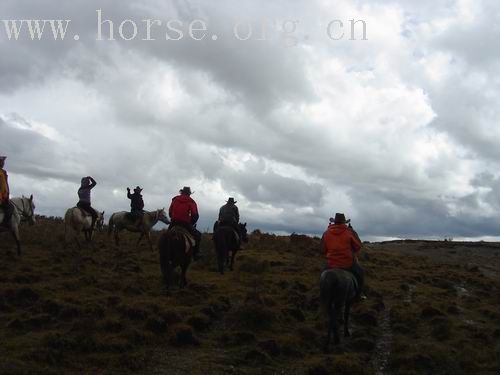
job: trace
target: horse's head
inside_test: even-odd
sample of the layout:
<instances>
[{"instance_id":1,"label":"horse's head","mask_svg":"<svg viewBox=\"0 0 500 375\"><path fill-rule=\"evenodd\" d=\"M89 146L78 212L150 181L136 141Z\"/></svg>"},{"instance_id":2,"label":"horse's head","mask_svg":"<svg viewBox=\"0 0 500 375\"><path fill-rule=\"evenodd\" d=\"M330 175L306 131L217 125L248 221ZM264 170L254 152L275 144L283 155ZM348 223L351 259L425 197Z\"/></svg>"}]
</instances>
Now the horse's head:
<instances>
[{"instance_id":1,"label":"horse's head","mask_svg":"<svg viewBox=\"0 0 500 375\"><path fill-rule=\"evenodd\" d=\"M247 243L249 239L248 240L247 223L239 223L238 225L240 234L241 236L241 240L246 243Z\"/></svg>"},{"instance_id":2,"label":"horse's head","mask_svg":"<svg viewBox=\"0 0 500 375\"><path fill-rule=\"evenodd\" d=\"M164 223L165 224L169 225L170 223L170 222L167 216L164 208L157 210L158 220Z\"/></svg>"},{"instance_id":3,"label":"horse's head","mask_svg":"<svg viewBox=\"0 0 500 375\"><path fill-rule=\"evenodd\" d=\"M34 225L36 222L34 211L35 209L35 205L33 199L33 195L32 195L28 198L27 198L23 196L21 199L22 204L22 208L21 215L23 219L27 221L30 225Z\"/></svg>"}]
</instances>

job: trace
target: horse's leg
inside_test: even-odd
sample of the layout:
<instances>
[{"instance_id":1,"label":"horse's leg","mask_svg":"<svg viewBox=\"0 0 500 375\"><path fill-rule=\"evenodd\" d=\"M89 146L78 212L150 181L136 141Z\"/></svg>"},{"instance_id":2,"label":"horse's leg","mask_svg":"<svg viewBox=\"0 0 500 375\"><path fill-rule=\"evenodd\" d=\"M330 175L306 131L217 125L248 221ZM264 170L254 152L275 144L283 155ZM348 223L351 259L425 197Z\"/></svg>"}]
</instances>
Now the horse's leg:
<instances>
[{"instance_id":1,"label":"horse's leg","mask_svg":"<svg viewBox=\"0 0 500 375\"><path fill-rule=\"evenodd\" d=\"M150 248L151 251L153 251L153 245L151 241L151 239L150 232L147 232L146 235L146 237L148 241Z\"/></svg>"},{"instance_id":2,"label":"horse's leg","mask_svg":"<svg viewBox=\"0 0 500 375\"><path fill-rule=\"evenodd\" d=\"M217 254L218 270L221 275L225 274L224 273L224 264L225 260L224 253L224 249L220 248L218 249L217 250Z\"/></svg>"},{"instance_id":3,"label":"horse's leg","mask_svg":"<svg viewBox=\"0 0 500 375\"><path fill-rule=\"evenodd\" d=\"M182 264L181 269L180 286L181 289L185 287L187 284L186 273L188 264L187 266L187 263L189 262L186 261Z\"/></svg>"},{"instance_id":4,"label":"horse's leg","mask_svg":"<svg viewBox=\"0 0 500 375\"><path fill-rule=\"evenodd\" d=\"M181 258L183 261L181 267L181 281L182 285L181 288L187 286L188 282L187 281L187 271L189 267L191 261L191 257L186 254L185 251Z\"/></svg>"},{"instance_id":5,"label":"horse's leg","mask_svg":"<svg viewBox=\"0 0 500 375\"><path fill-rule=\"evenodd\" d=\"M78 251L79 252L80 252L82 248L81 244L78 238L78 234L77 236L76 234L74 238L77 245Z\"/></svg>"},{"instance_id":6,"label":"horse's leg","mask_svg":"<svg viewBox=\"0 0 500 375\"><path fill-rule=\"evenodd\" d=\"M338 318L342 316L342 311L341 307L337 306L334 306L336 307L331 309L331 317L330 319L334 322L332 323L334 340L335 345L337 345L340 343L339 328L339 323Z\"/></svg>"},{"instance_id":7,"label":"horse's leg","mask_svg":"<svg viewBox=\"0 0 500 375\"><path fill-rule=\"evenodd\" d=\"M349 300L348 302L346 302L344 313L344 337L350 337L349 326L349 319L351 303Z\"/></svg>"},{"instance_id":8,"label":"horse's leg","mask_svg":"<svg viewBox=\"0 0 500 375\"><path fill-rule=\"evenodd\" d=\"M232 252L230 267L229 267L232 272L233 270L234 263L236 252L237 254L237 248L235 248Z\"/></svg>"},{"instance_id":9,"label":"horse's leg","mask_svg":"<svg viewBox=\"0 0 500 375\"><path fill-rule=\"evenodd\" d=\"M136 246L140 246L139 245L142 240L144 236L144 232L141 232L141 233L136 244Z\"/></svg>"},{"instance_id":10,"label":"horse's leg","mask_svg":"<svg viewBox=\"0 0 500 375\"><path fill-rule=\"evenodd\" d=\"M224 273L224 262L225 264L227 258L226 249L227 245L224 233L218 233L217 237L217 241L215 242L216 246L216 251L217 265L218 271L222 276Z\"/></svg>"},{"instance_id":11,"label":"horse's leg","mask_svg":"<svg viewBox=\"0 0 500 375\"><path fill-rule=\"evenodd\" d=\"M173 271L173 267L170 261L168 260L167 259L166 270L167 271L166 274L167 274L166 279L166 284L168 290L169 288L171 283Z\"/></svg>"},{"instance_id":12,"label":"horse's leg","mask_svg":"<svg viewBox=\"0 0 500 375\"><path fill-rule=\"evenodd\" d=\"M331 335L333 330L334 319L333 310L331 304L327 307L327 315L328 319L327 328L327 336L324 351L326 354L329 350L329 347L331 339Z\"/></svg>"},{"instance_id":13,"label":"horse's leg","mask_svg":"<svg viewBox=\"0 0 500 375\"><path fill-rule=\"evenodd\" d=\"M168 261L165 249L160 249L160 268L162 276L162 279L167 288L169 287L169 278Z\"/></svg>"},{"instance_id":14,"label":"horse's leg","mask_svg":"<svg viewBox=\"0 0 500 375\"><path fill-rule=\"evenodd\" d=\"M66 249L68 245L68 239L67 241L68 231L68 227L67 223L65 223L64 232L64 236L63 245L64 249Z\"/></svg>"},{"instance_id":15,"label":"horse's leg","mask_svg":"<svg viewBox=\"0 0 500 375\"><path fill-rule=\"evenodd\" d=\"M16 243L17 248L17 252L18 256L21 256L21 247L19 235L19 231L17 227L13 227L11 232L13 236Z\"/></svg>"}]
</instances>

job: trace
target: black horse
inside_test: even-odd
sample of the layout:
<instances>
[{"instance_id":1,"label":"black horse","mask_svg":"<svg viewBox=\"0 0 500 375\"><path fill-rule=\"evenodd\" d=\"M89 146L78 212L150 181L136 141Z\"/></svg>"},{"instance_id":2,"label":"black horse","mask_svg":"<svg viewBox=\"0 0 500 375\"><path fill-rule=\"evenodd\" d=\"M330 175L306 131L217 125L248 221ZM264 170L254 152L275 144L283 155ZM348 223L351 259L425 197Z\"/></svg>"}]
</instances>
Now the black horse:
<instances>
[{"instance_id":1,"label":"black horse","mask_svg":"<svg viewBox=\"0 0 500 375\"><path fill-rule=\"evenodd\" d=\"M248 242L246 223L242 224L238 224L239 233L237 235L235 229L230 226L221 225L216 227L213 237L217 259L218 271L222 274L224 274L224 263L232 272L234 264L235 256L240 247L241 241ZM229 253L231 253L231 257L229 257Z\"/></svg>"},{"instance_id":2,"label":"black horse","mask_svg":"<svg viewBox=\"0 0 500 375\"><path fill-rule=\"evenodd\" d=\"M186 273L192 258L194 245L192 237L187 230L181 227L174 226L170 229L162 233L159 239L158 245L160 256L160 265L163 281L168 289L170 285L173 271L177 266L181 266L180 289L187 285Z\"/></svg>"},{"instance_id":3,"label":"black horse","mask_svg":"<svg viewBox=\"0 0 500 375\"><path fill-rule=\"evenodd\" d=\"M356 280L353 274L345 270L339 269L329 269L322 272L320 279L320 301L323 312L326 313L328 320L328 330L326 342L324 350L328 351L332 332L335 346L340 343L339 332L339 327L343 319L344 327L344 337L350 337L349 326L349 315L351 306L355 296L357 284Z\"/></svg>"}]
</instances>

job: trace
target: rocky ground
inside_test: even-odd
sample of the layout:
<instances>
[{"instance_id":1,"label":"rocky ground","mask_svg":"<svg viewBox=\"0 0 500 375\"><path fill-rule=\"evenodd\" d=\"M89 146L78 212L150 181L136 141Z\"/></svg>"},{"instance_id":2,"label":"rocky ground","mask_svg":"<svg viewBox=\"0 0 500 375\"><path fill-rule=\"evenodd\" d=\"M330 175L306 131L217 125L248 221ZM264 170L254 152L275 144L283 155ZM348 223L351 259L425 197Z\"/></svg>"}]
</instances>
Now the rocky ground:
<instances>
[{"instance_id":1,"label":"rocky ground","mask_svg":"<svg viewBox=\"0 0 500 375\"><path fill-rule=\"evenodd\" d=\"M189 286L182 290L176 287L168 291L161 284L157 251L151 252L146 244L135 247L135 234L124 235L120 248L115 248L104 233L97 234L93 244L78 252L76 248L64 249L62 245L63 224L60 220L40 219L34 227L22 227L24 251L20 258L15 254L13 242L6 233L0 235L0 374L119 373L170 374L391 374L500 373L500 244L489 243L403 241L365 244L361 261L367 271L367 300L353 307L351 336L327 355L321 350L325 334L325 325L318 308L319 276L324 262L319 250L319 239L300 236L292 238L256 233L251 235L249 244L237 255L235 270L222 276L215 272L215 260L209 234L204 236L201 260L193 264L188 273Z\"/></svg>"}]
</instances>

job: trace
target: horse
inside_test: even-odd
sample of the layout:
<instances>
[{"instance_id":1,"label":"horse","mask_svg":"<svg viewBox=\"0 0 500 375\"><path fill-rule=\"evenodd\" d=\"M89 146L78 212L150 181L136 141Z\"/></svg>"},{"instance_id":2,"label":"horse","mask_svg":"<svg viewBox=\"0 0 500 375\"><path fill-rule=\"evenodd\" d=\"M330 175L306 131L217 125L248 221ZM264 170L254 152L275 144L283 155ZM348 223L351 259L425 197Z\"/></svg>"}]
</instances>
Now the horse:
<instances>
[{"instance_id":1,"label":"horse","mask_svg":"<svg viewBox=\"0 0 500 375\"><path fill-rule=\"evenodd\" d=\"M326 342L324 349L327 353L328 351L332 333L333 333L334 343L336 345L340 344L339 330L339 326L343 321L344 327L344 337L350 337L349 326L349 319L350 309L356 293L357 283L355 277L351 272L341 269L328 269L322 272L320 279L320 299L321 309L328 319L328 328Z\"/></svg>"},{"instance_id":2,"label":"horse","mask_svg":"<svg viewBox=\"0 0 500 375\"><path fill-rule=\"evenodd\" d=\"M235 230L232 226L219 225L214 231L213 237L217 259L218 270L220 274L224 274L224 262L232 272L233 269L235 256L240 247L241 241L248 242L246 223L238 223L239 234ZM229 253L231 253L231 257L229 257Z\"/></svg>"},{"instance_id":3,"label":"horse","mask_svg":"<svg viewBox=\"0 0 500 375\"><path fill-rule=\"evenodd\" d=\"M19 226L21 222L27 222L31 225L35 224L36 220L34 215L35 205L33 201L33 195L31 195L29 199L23 196L20 198L18 197L10 199L10 203L13 209L12 211L12 215L8 224L0 224L0 232L11 232L15 240L17 248L17 253L19 257L21 254L21 248L19 232ZM0 210L0 223L3 223L4 217L4 212Z\"/></svg>"},{"instance_id":4,"label":"horse","mask_svg":"<svg viewBox=\"0 0 500 375\"><path fill-rule=\"evenodd\" d=\"M90 242L92 240L93 234L91 229L92 217L89 213L77 207L72 207L67 210L64 217L65 227L64 242L66 247L68 245L70 237L73 237L79 249L82 249L78 238L78 234L83 231L86 242ZM97 219L94 227L98 229L102 228L104 221L104 211L102 212L97 211Z\"/></svg>"},{"instance_id":5,"label":"horse","mask_svg":"<svg viewBox=\"0 0 500 375\"><path fill-rule=\"evenodd\" d=\"M181 267L180 288L184 288L187 284L186 273L192 258L195 244L195 239L188 230L180 226L174 225L166 231L163 231L159 238L158 245L160 256L160 268L163 281L167 288L167 290L170 286L172 274L174 269L179 266Z\"/></svg>"},{"instance_id":6,"label":"horse","mask_svg":"<svg viewBox=\"0 0 500 375\"><path fill-rule=\"evenodd\" d=\"M113 213L109 219L108 230L108 236L114 233L115 245L119 247L119 232L124 229L132 232L141 233L136 245L138 246L144 236L147 239L152 252L153 246L151 241L150 234L152 227L161 221L167 224L169 223L165 213L165 209L158 209L155 211L144 211L141 222L139 223L129 218L129 212L124 211Z\"/></svg>"}]
</instances>

